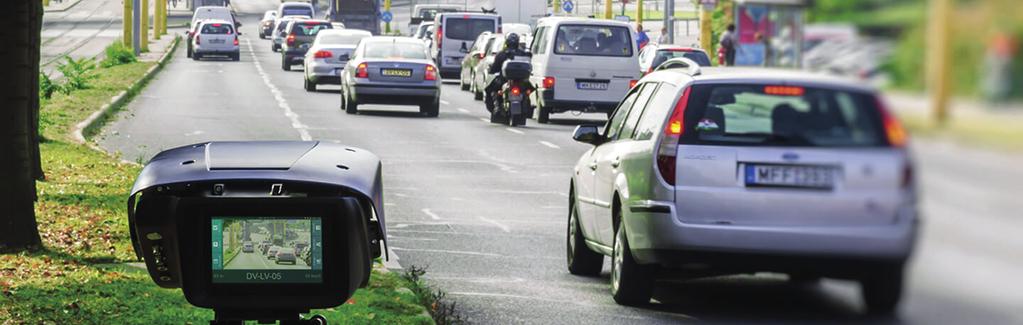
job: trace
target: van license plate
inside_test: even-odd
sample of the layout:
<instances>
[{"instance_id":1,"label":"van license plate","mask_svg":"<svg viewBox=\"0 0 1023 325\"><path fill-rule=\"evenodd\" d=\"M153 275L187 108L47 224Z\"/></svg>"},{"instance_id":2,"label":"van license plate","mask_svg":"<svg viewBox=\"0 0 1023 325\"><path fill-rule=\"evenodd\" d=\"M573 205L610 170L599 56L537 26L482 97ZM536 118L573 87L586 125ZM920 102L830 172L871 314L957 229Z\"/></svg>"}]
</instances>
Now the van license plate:
<instances>
[{"instance_id":1,"label":"van license plate","mask_svg":"<svg viewBox=\"0 0 1023 325\"><path fill-rule=\"evenodd\" d=\"M774 165L764 164L745 164L745 183L747 187L787 187L800 188L831 189L834 185L835 168L831 167L823 166Z\"/></svg>"},{"instance_id":2,"label":"van license plate","mask_svg":"<svg viewBox=\"0 0 1023 325\"><path fill-rule=\"evenodd\" d=\"M577 82L577 89L582 90L608 90L609 86L609 82Z\"/></svg>"},{"instance_id":3,"label":"van license plate","mask_svg":"<svg viewBox=\"0 0 1023 325\"><path fill-rule=\"evenodd\" d=\"M381 75L385 76L396 77L402 77L406 78L411 77L411 72L413 71L406 69L382 69Z\"/></svg>"},{"instance_id":4,"label":"van license plate","mask_svg":"<svg viewBox=\"0 0 1023 325\"><path fill-rule=\"evenodd\" d=\"M212 44L224 44L225 42L225 40L221 39L211 39L210 42Z\"/></svg>"}]
</instances>

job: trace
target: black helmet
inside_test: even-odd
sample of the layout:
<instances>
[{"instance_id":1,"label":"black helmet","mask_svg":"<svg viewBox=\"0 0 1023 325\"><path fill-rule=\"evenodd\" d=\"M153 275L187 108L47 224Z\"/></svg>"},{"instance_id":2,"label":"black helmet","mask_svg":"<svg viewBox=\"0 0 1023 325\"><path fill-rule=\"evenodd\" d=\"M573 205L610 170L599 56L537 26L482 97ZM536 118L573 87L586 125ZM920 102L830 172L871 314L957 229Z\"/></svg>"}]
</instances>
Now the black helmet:
<instances>
[{"instance_id":1,"label":"black helmet","mask_svg":"<svg viewBox=\"0 0 1023 325\"><path fill-rule=\"evenodd\" d=\"M518 35L514 33L510 33L506 38L505 43L506 47L510 49L513 48L518 48L519 46L519 37Z\"/></svg>"}]
</instances>

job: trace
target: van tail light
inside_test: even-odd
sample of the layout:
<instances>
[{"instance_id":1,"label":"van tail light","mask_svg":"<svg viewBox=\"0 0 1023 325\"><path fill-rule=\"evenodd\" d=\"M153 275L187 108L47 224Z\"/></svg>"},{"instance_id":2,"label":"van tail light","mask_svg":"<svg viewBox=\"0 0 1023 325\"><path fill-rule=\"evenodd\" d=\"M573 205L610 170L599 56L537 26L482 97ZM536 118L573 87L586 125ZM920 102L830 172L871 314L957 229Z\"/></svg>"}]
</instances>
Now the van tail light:
<instances>
[{"instance_id":1,"label":"van tail light","mask_svg":"<svg viewBox=\"0 0 1023 325\"><path fill-rule=\"evenodd\" d=\"M442 41L444 37L443 28L443 26L438 26L436 29L435 37L438 49L442 48Z\"/></svg>"},{"instance_id":2,"label":"van tail light","mask_svg":"<svg viewBox=\"0 0 1023 325\"><path fill-rule=\"evenodd\" d=\"M238 46L239 44L239 40L237 36L237 34L234 38L233 43L234 46Z\"/></svg>"},{"instance_id":3,"label":"van tail light","mask_svg":"<svg viewBox=\"0 0 1023 325\"><path fill-rule=\"evenodd\" d=\"M436 68L435 67L431 65L427 65L425 68L425 80L429 81L433 81L437 80Z\"/></svg>"},{"instance_id":4,"label":"van tail light","mask_svg":"<svg viewBox=\"0 0 1023 325\"><path fill-rule=\"evenodd\" d=\"M317 59L328 59L332 57L333 53L329 51L324 50L320 50L314 53L314 58Z\"/></svg>"},{"instance_id":5,"label":"van tail light","mask_svg":"<svg viewBox=\"0 0 1023 325\"><path fill-rule=\"evenodd\" d=\"M287 45L292 46L294 45L296 38L297 37L293 34L289 34L291 35L288 35L286 41Z\"/></svg>"},{"instance_id":6,"label":"van tail light","mask_svg":"<svg viewBox=\"0 0 1023 325\"><path fill-rule=\"evenodd\" d=\"M629 85L629 89L631 89L635 87L637 85L638 81L639 80L630 80Z\"/></svg>"},{"instance_id":7,"label":"van tail light","mask_svg":"<svg viewBox=\"0 0 1023 325\"><path fill-rule=\"evenodd\" d=\"M553 77L548 76L543 79L543 80L542 84L544 89L553 89L555 85L555 78Z\"/></svg>"},{"instance_id":8,"label":"van tail light","mask_svg":"<svg viewBox=\"0 0 1023 325\"><path fill-rule=\"evenodd\" d=\"M368 78L368 70L367 63L362 63L358 65L356 72L356 78Z\"/></svg>"},{"instance_id":9,"label":"van tail light","mask_svg":"<svg viewBox=\"0 0 1023 325\"><path fill-rule=\"evenodd\" d=\"M875 98L876 105L881 115L885 134L890 145L897 148L905 148L908 143L908 134L897 117L893 115L881 98Z\"/></svg>"},{"instance_id":10,"label":"van tail light","mask_svg":"<svg viewBox=\"0 0 1023 325\"><path fill-rule=\"evenodd\" d=\"M197 45L201 44L201 39L200 35L196 34L194 38L195 38L195 44Z\"/></svg>"},{"instance_id":11,"label":"van tail light","mask_svg":"<svg viewBox=\"0 0 1023 325\"><path fill-rule=\"evenodd\" d=\"M657 160L657 166L662 179L668 184L672 186L676 185L676 159L679 141L684 132L685 122L684 117L690 94L692 87L686 89L673 110L664 128L662 136L658 147Z\"/></svg>"}]
</instances>

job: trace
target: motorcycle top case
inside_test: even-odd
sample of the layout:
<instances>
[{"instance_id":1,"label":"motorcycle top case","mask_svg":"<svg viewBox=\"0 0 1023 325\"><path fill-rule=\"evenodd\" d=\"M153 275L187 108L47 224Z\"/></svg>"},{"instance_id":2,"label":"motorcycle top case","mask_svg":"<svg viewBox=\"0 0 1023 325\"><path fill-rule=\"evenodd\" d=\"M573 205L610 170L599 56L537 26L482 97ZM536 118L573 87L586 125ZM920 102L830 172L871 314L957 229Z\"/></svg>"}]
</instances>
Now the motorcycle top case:
<instances>
[{"instance_id":1,"label":"motorcycle top case","mask_svg":"<svg viewBox=\"0 0 1023 325\"><path fill-rule=\"evenodd\" d=\"M504 63L502 67L502 75L506 78L512 80L525 80L529 78L531 74L532 66L530 62L509 60Z\"/></svg>"}]
</instances>

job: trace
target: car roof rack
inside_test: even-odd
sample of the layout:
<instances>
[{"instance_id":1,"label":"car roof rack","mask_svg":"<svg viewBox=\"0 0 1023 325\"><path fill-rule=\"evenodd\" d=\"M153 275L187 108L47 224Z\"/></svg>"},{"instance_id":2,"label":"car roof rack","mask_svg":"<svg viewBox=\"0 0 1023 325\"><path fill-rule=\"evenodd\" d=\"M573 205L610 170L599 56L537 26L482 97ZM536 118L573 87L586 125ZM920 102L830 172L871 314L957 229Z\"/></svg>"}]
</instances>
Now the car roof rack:
<instances>
[{"instance_id":1,"label":"car roof rack","mask_svg":"<svg viewBox=\"0 0 1023 325\"><path fill-rule=\"evenodd\" d=\"M678 57L667 60L656 67L654 71L659 71L671 69L675 69L682 68L686 69L685 73L691 76L696 76L701 74L701 70L699 64L692 60L687 58L682 57Z\"/></svg>"}]
</instances>

